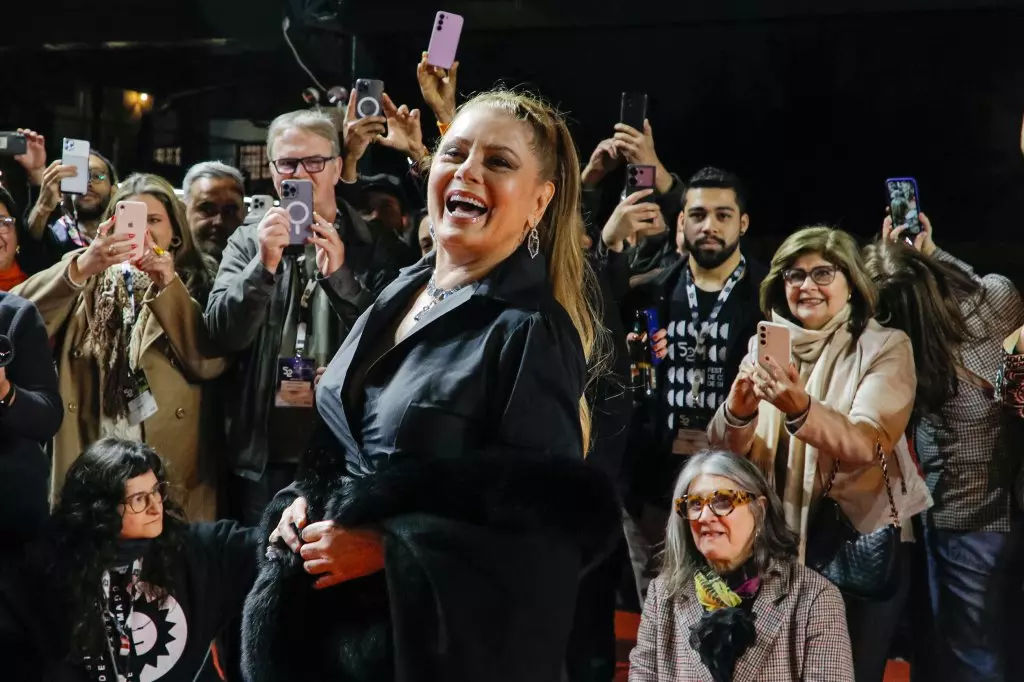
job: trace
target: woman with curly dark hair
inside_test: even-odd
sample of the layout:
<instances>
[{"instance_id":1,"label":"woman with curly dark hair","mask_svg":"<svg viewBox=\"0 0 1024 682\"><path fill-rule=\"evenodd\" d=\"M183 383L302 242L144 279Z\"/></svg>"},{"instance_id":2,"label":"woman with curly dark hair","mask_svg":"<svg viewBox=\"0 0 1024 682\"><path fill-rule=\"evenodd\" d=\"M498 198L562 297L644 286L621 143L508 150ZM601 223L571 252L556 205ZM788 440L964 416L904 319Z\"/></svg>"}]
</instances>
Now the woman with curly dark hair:
<instances>
[{"instance_id":1,"label":"woman with curly dark hair","mask_svg":"<svg viewBox=\"0 0 1024 682\"><path fill-rule=\"evenodd\" d=\"M255 575L257 535L230 522L187 524L182 509L170 493L165 464L151 446L131 441L104 438L90 446L69 468L57 508L20 570L6 569L0 593L0 653L17 651L17 658L25 668L14 677L19 680L78 680L93 682L137 680L194 681L210 666L210 642L238 614Z\"/></svg>"}]
</instances>

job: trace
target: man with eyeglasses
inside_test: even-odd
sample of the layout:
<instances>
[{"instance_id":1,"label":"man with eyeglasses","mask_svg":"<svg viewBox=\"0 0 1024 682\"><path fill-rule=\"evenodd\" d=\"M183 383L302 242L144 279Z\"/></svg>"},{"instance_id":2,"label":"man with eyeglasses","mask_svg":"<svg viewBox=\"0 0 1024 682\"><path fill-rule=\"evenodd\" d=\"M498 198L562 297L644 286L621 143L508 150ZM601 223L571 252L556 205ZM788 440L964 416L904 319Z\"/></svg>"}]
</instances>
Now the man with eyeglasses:
<instances>
[{"instance_id":1,"label":"man with eyeglasses","mask_svg":"<svg viewBox=\"0 0 1024 682\"><path fill-rule=\"evenodd\" d=\"M649 563L651 547L661 542L671 506L671 487L688 456L707 448L706 426L720 404L725 400L760 318L759 287L768 269L744 256L739 245L750 224L745 192L738 176L710 166L699 171L687 183L677 224L677 248L687 255L633 293L641 307L654 307L663 328L652 338L652 347L664 358L657 370L658 397L639 409L634 419L634 435L630 445L635 465L627 537L641 592L653 574Z\"/></svg>"},{"instance_id":2,"label":"man with eyeglasses","mask_svg":"<svg viewBox=\"0 0 1024 682\"><path fill-rule=\"evenodd\" d=\"M29 175L29 203L32 207L26 218L28 237L42 244L47 259L39 264L42 270L61 259L64 254L88 245L94 237L118 180L116 170L111 162L97 151L91 150L89 158L89 180L87 193L83 195L63 195L60 190L61 180L75 175L76 169L64 167L59 159L46 166L45 137L31 130L19 129L27 138L27 153L16 158Z\"/></svg>"},{"instance_id":3,"label":"man with eyeglasses","mask_svg":"<svg viewBox=\"0 0 1024 682\"><path fill-rule=\"evenodd\" d=\"M277 206L258 219L253 214L229 237L205 313L211 337L227 351L238 353L237 372L228 380L232 390L224 392L230 465L234 472L228 492L229 515L251 526L259 523L265 505L280 489L290 484L314 423L312 380L316 369L328 364L356 319L397 274L396 259L385 243L375 238L359 215L346 203L337 201L334 191L343 171L338 134L333 121L323 113L306 110L280 115L268 129L267 148L273 182L279 196L283 179L308 179L313 183L314 235L300 257L285 256L291 225L286 210Z\"/></svg>"}]
</instances>

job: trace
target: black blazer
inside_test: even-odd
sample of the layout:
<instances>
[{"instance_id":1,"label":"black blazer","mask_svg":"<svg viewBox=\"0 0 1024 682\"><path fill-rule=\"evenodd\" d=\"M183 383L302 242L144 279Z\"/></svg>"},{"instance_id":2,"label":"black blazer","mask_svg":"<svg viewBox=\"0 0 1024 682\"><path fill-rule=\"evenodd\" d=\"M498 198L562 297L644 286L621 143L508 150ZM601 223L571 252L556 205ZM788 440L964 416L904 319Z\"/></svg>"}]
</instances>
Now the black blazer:
<instances>
[{"instance_id":1,"label":"black blazer","mask_svg":"<svg viewBox=\"0 0 1024 682\"><path fill-rule=\"evenodd\" d=\"M362 450L362 390L369 380L384 384L375 410L393 457L406 455L450 458L485 449L515 450L582 459L582 437L578 410L586 379L586 366L580 338L568 315L552 295L544 256L531 259L525 248L520 248L474 287L468 287L430 310L407 336L373 363L375 355L391 344L388 336L434 269L433 253L403 271L356 323L323 376L317 391L317 410L345 453L349 475L360 476L374 471L379 462L370 462Z\"/></svg>"},{"instance_id":2,"label":"black blazer","mask_svg":"<svg viewBox=\"0 0 1024 682\"><path fill-rule=\"evenodd\" d=\"M7 539L4 545L13 550L19 542L33 537L48 515L48 503L50 462L42 446L52 438L59 428L63 417L63 409L58 387L58 380L46 329L40 314L32 303L14 294L0 292L0 333L9 337L14 347L14 358L6 368L6 376L17 392L10 408L0 408L0 528Z\"/></svg>"}]
</instances>

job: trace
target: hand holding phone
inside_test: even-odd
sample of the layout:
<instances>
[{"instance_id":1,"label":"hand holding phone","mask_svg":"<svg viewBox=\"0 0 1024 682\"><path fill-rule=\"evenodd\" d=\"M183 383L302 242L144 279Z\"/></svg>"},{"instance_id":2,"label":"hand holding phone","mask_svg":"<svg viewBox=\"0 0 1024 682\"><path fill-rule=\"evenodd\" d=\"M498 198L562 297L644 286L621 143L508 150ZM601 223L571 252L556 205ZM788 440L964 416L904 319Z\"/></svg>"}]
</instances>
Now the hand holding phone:
<instances>
[{"instance_id":1,"label":"hand holding phone","mask_svg":"<svg viewBox=\"0 0 1024 682\"><path fill-rule=\"evenodd\" d=\"M426 60L427 64L449 70L454 62L464 20L461 15L440 11L436 14L427 53Z\"/></svg>"},{"instance_id":2,"label":"hand holding phone","mask_svg":"<svg viewBox=\"0 0 1024 682\"><path fill-rule=\"evenodd\" d=\"M637 192L648 189L654 190L656 186L656 167L652 165L634 164L627 164L627 168L625 186L623 192L623 198ZM639 201L643 202L655 203L653 192Z\"/></svg>"},{"instance_id":3,"label":"hand holding phone","mask_svg":"<svg viewBox=\"0 0 1024 682\"><path fill-rule=\"evenodd\" d=\"M7 132L0 132L0 156L15 156L27 153L27 137L22 133L6 131Z\"/></svg>"},{"instance_id":4,"label":"hand holding phone","mask_svg":"<svg viewBox=\"0 0 1024 682\"><path fill-rule=\"evenodd\" d=\"M89 141L64 138L61 165L65 167L73 166L77 169L74 176L63 178L60 186L61 192L82 195L87 194L89 182L89 167L90 145Z\"/></svg>"}]
</instances>

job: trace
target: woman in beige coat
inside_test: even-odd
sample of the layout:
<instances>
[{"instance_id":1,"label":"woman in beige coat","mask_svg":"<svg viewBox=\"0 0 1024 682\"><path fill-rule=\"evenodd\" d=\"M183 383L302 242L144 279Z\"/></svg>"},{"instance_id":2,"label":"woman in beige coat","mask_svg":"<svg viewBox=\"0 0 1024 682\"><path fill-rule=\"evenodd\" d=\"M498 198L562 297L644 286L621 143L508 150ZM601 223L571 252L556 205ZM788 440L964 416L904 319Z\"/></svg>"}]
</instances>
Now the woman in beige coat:
<instances>
[{"instance_id":1,"label":"woman in beige coat","mask_svg":"<svg viewBox=\"0 0 1024 682\"><path fill-rule=\"evenodd\" d=\"M145 241L142 257L131 261L131 236L115 231L116 215L102 225L98 237L86 248L70 253L52 267L33 276L17 288L17 293L36 304L57 347L59 384L66 415L55 440L52 495L55 499L68 468L86 446L103 437L118 437L145 442L163 454L170 464L171 481L183 488L186 512L192 520L213 520L216 514L216 425L210 422L211 406L204 404L204 382L218 377L229 364L207 338L202 313L216 266L194 246L181 204L168 182L154 175L136 174L126 180L112 199L108 215L119 201L138 201L147 204L147 225L131 226L142 231Z\"/></svg>"},{"instance_id":2,"label":"woman in beige coat","mask_svg":"<svg viewBox=\"0 0 1024 682\"><path fill-rule=\"evenodd\" d=\"M782 498L786 522L800 535L800 560L804 560L808 521L834 471L834 481L830 493L859 532L867 534L892 522L890 505L876 451L876 443L887 455L889 479L906 541L911 539L909 518L930 506L932 500L906 449L904 434L912 411L917 381L910 339L900 331L884 328L873 319L876 291L864 269L857 243L846 232L815 226L795 232L779 248L761 288L761 309L773 322L789 328L793 358L772 358L762 366L757 360L757 337L751 340L751 353L745 360L726 400L708 426L709 440L713 445L746 455L764 471ZM905 547L898 558L901 581L895 596L878 602L846 598L847 620L858 682L881 682L891 637L909 590L909 554Z\"/></svg>"}]
</instances>

